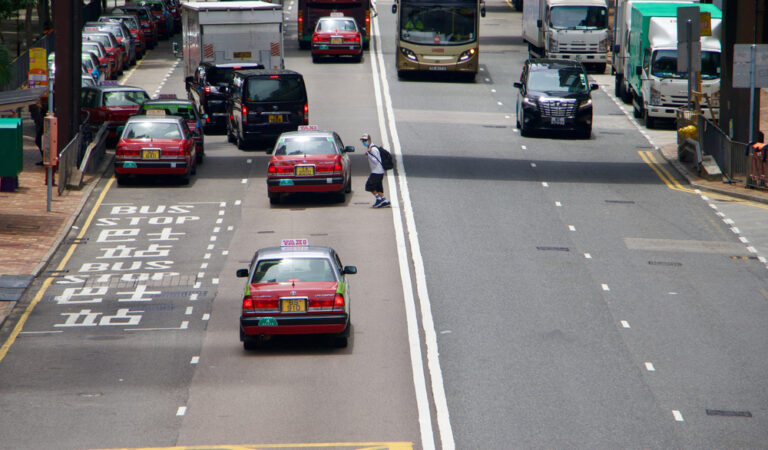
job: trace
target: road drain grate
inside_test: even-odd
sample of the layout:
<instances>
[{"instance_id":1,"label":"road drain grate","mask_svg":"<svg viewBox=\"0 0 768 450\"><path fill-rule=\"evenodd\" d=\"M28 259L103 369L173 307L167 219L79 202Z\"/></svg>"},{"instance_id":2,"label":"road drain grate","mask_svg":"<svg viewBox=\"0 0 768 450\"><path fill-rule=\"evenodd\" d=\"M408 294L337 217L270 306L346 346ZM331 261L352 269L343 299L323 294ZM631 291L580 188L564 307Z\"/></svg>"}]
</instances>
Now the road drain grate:
<instances>
[{"instance_id":1,"label":"road drain grate","mask_svg":"<svg viewBox=\"0 0 768 450\"><path fill-rule=\"evenodd\" d=\"M606 203L617 204L635 204L635 201L627 200L605 200Z\"/></svg>"},{"instance_id":2,"label":"road drain grate","mask_svg":"<svg viewBox=\"0 0 768 450\"><path fill-rule=\"evenodd\" d=\"M274 231L272 230L260 230L262 231L257 231L257 234L265 234L274 233Z\"/></svg>"},{"instance_id":3,"label":"road drain grate","mask_svg":"<svg viewBox=\"0 0 768 450\"><path fill-rule=\"evenodd\" d=\"M328 236L328 234L326 233L310 233L310 236Z\"/></svg>"},{"instance_id":4,"label":"road drain grate","mask_svg":"<svg viewBox=\"0 0 768 450\"><path fill-rule=\"evenodd\" d=\"M567 247L563 247L545 246L536 246L537 250L546 251L559 251L568 252L571 250Z\"/></svg>"},{"instance_id":5,"label":"road drain grate","mask_svg":"<svg viewBox=\"0 0 768 450\"><path fill-rule=\"evenodd\" d=\"M718 410L714 410L706 409L706 414L712 416L717 416L740 417L752 417L751 411L740 411Z\"/></svg>"},{"instance_id":6,"label":"road drain grate","mask_svg":"<svg viewBox=\"0 0 768 450\"><path fill-rule=\"evenodd\" d=\"M678 267L682 266L682 263L678 262L657 261L648 261L649 266L650 265L659 266L667 266Z\"/></svg>"},{"instance_id":7,"label":"road drain grate","mask_svg":"<svg viewBox=\"0 0 768 450\"><path fill-rule=\"evenodd\" d=\"M507 128L507 126L501 125L482 125L482 127L489 128L501 128L499 129Z\"/></svg>"},{"instance_id":8,"label":"road drain grate","mask_svg":"<svg viewBox=\"0 0 768 450\"><path fill-rule=\"evenodd\" d=\"M734 256L729 257L733 260L757 260L758 258L759 257L755 256L737 255L735 256Z\"/></svg>"}]
</instances>

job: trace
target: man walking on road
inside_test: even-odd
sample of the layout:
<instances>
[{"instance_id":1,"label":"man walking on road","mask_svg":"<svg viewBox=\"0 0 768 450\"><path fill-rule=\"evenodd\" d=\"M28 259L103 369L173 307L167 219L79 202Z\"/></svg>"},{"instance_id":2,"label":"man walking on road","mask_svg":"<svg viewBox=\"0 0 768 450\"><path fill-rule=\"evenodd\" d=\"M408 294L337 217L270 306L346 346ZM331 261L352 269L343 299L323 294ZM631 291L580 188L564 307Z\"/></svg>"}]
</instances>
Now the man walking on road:
<instances>
[{"instance_id":1,"label":"man walking on road","mask_svg":"<svg viewBox=\"0 0 768 450\"><path fill-rule=\"evenodd\" d=\"M372 193L375 197L375 202L371 207L378 208L389 206L390 202L384 197L383 188L383 178L385 171L382 165L380 153L378 148L372 144L369 133L364 133L361 137L361 141L366 147L366 153L371 172L365 185L365 190Z\"/></svg>"}]
</instances>

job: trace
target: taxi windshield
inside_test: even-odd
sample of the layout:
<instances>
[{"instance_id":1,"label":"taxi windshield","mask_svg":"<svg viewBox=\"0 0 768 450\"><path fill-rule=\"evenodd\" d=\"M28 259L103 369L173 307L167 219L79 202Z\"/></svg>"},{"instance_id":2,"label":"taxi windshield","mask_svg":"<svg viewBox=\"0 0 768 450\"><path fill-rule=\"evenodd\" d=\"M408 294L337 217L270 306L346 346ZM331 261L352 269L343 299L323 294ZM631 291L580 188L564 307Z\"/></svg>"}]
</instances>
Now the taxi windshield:
<instances>
[{"instance_id":1,"label":"taxi windshield","mask_svg":"<svg viewBox=\"0 0 768 450\"><path fill-rule=\"evenodd\" d=\"M332 141L325 137L296 137L281 139L278 143L275 151L275 155L302 155L300 154L314 155L335 154L336 152Z\"/></svg>"},{"instance_id":2,"label":"taxi windshield","mask_svg":"<svg viewBox=\"0 0 768 450\"><path fill-rule=\"evenodd\" d=\"M316 31L356 31L357 29L356 25L354 20L348 19L325 19L318 21Z\"/></svg>"},{"instance_id":3,"label":"taxi windshield","mask_svg":"<svg viewBox=\"0 0 768 450\"><path fill-rule=\"evenodd\" d=\"M196 120L193 109L189 106L183 105L144 105L144 110L145 114L147 110L164 110L166 115L171 115L181 117L187 120Z\"/></svg>"},{"instance_id":4,"label":"taxi windshield","mask_svg":"<svg viewBox=\"0 0 768 450\"><path fill-rule=\"evenodd\" d=\"M149 99L148 95L142 91L113 91L113 92L104 92L104 106L128 106L139 105Z\"/></svg>"},{"instance_id":5,"label":"taxi windshield","mask_svg":"<svg viewBox=\"0 0 768 450\"><path fill-rule=\"evenodd\" d=\"M181 131L176 123L168 122L169 123L155 122L137 122L135 123L129 123L126 128L122 137L124 139L181 139Z\"/></svg>"},{"instance_id":6,"label":"taxi windshield","mask_svg":"<svg viewBox=\"0 0 768 450\"><path fill-rule=\"evenodd\" d=\"M264 283L287 282L294 280L301 281L320 281L333 282L337 281L335 277L329 260L324 258L282 258L280 259L268 259L259 261L252 279L251 283Z\"/></svg>"},{"instance_id":7,"label":"taxi windshield","mask_svg":"<svg viewBox=\"0 0 768 450\"><path fill-rule=\"evenodd\" d=\"M109 38L107 35L101 35L87 34L83 37L87 40L98 42L105 46L106 47L110 47L112 46Z\"/></svg>"}]
</instances>

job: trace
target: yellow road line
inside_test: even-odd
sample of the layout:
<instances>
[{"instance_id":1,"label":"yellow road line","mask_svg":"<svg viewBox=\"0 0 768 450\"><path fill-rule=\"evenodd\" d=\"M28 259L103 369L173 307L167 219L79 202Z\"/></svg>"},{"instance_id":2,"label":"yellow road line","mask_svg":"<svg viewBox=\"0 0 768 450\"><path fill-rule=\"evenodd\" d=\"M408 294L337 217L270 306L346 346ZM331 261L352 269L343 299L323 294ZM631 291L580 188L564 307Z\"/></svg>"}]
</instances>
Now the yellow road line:
<instances>
[{"instance_id":1,"label":"yellow road line","mask_svg":"<svg viewBox=\"0 0 768 450\"><path fill-rule=\"evenodd\" d=\"M641 158L659 177L670 189L682 192L700 195L695 189L687 188L681 185L667 169L664 165L658 163L652 151L638 151ZM762 209L768 210L768 205L713 192L707 192L706 195L711 198L728 201Z\"/></svg>"},{"instance_id":2,"label":"yellow road line","mask_svg":"<svg viewBox=\"0 0 768 450\"><path fill-rule=\"evenodd\" d=\"M357 450L413 450L413 442L349 442L347 443L303 443L281 444L270 444L258 445L254 444L240 445L187 446L165 447L152 447L109 449L110 450L239 450L280 449L328 448L351 448Z\"/></svg>"},{"instance_id":3,"label":"yellow road line","mask_svg":"<svg viewBox=\"0 0 768 450\"><path fill-rule=\"evenodd\" d=\"M514 5L512 4L511 0L505 0L505 1L508 5L510 8L514 9Z\"/></svg>"},{"instance_id":4,"label":"yellow road line","mask_svg":"<svg viewBox=\"0 0 768 450\"><path fill-rule=\"evenodd\" d=\"M20 333L32 312L43 297L53 280L51 276L44 280L43 284L20 318L10 335L0 348L0 363L4 358ZM111 177L106 186L102 192L77 237L78 240L83 238L104 198L114 181ZM72 244L59 264L56 270L59 271L63 270L74 252L77 244Z\"/></svg>"}]
</instances>

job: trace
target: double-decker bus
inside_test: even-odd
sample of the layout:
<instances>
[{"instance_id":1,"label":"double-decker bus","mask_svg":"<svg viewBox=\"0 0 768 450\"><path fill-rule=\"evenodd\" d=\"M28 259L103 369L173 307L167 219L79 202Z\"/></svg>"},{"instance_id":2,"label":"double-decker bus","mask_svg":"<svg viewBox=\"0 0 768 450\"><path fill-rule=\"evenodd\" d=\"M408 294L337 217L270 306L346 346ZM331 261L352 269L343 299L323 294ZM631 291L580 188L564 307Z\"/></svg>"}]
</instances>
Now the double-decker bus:
<instances>
[{"instance_id":1,"label":"double-decker bus","mask_svg":"<svg viewBox=\"0 0 768 450\"><path fill-rule=\"evenodd\" d=\"M485 16L485 0L397 0L392 7L393 13L397 14L396 25L396 67L398 76L417 71L448 71L464 74L469 79L473 81L478 71L479 61L479 18Z\"/></svg>"},{"instance_id":2,"label":"double-decker bus","mask_svg":"<svg viewBox=\"0 0 768 450\"><path fill-rule=\"evenodd\" d=\"M352 17L355 19L363 37L363 45L366 50L369 46L371 31L371 0L298 0L298 41L301 49L310 49L311 40L317 21L320 17L331 16L331 13L343 13L344 16Z\"/></svg>"}]
</instances>

